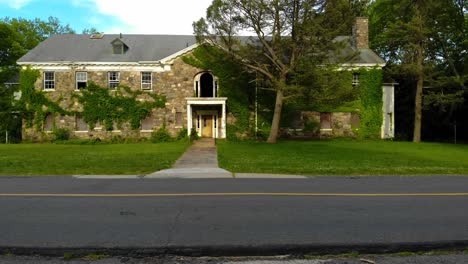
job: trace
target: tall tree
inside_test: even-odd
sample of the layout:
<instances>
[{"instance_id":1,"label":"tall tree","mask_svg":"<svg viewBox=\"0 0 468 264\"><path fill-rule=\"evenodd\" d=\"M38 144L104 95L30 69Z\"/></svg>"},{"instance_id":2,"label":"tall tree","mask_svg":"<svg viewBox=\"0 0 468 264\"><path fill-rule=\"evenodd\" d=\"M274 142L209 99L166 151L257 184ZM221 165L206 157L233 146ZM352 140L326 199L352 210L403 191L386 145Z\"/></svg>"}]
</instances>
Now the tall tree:
<instances>
[{"instance_id":1,"label":"tall tree","mask_svg":"<svg viewBox=\"0 0 468 264\"><path fill-rule=\"evenodd\" d=\"M446 76L454 76L449 80L458 84L459 89L464 89L463 66L466 59L466 32L464 28L466 7L463 0L376 0L371 6L369 11L371 20L371 45L389 62L390 68L400 75L403 71L407 77L415 79L414 121L413 142L421 142L421 133L423 98L423 87L433 88L440 85L442 81L447 80ZM453 96L452 103L460 103L457 95ZM433 95L431 100L437 100L438 97ZM448 99L439 97L440 101ZM445 71L441 72L442 67Z\"/></svg>"},{"instance_id":2,"label":"tall tree","mask_svg":"<svg viewBox=\"0 0 468 264\"><path fill-rule=\"evenodd\" d=\"M342 45L332 40L342 31L341 27L336 28L337 12L331 12L333 7L327 0L214 0L208 9L206 17L194 23L194 30L200 43L208 41L221 47L248 68L261 74L267 79L276 95L270 133L267 142L274 144L277 140L282 109L284 101L296 95L298 88L296 84L292 82L290 76L294 74L300 62L306 59L314 65L323 65L329 54ZM253 35L253 37L242 37L238 35ZM347 2L340 0L335 0L335 2Z\"/></svg>"}]
</instances>

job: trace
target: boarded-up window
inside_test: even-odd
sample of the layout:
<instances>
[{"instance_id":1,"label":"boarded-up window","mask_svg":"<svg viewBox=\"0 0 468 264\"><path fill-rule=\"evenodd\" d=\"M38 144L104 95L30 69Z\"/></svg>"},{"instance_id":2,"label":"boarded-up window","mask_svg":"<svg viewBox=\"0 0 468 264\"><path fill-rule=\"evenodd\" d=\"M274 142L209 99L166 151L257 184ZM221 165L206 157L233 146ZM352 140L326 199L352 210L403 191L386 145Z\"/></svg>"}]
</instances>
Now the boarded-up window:
<instances>
[{"instance_id":1,"label":"boarded-up window","mask_svg":"<svg viewBox=\"0 0 468 264\"><path fill-rule=\"evenodd\" d=\"M176 122L175 123L176 126L183 126L183 116L182 112L176 112L175 119Z\"/></svg>"},{"instance_id":2,"label":"boarded-up window","mask_svg":"<svg viewBox=\"0 0 468 264\"><path fill-rule=\"evenodd\" d=\"M54 118L55 118L53 114L47 114L45 119L44 121L44 125L43 130L46 131L52 131L54 126Z\"/></svg>"},{"instance_id":3,"label":"boarded-up window","mask_svg":"<svg viewBox=\"0 0 468 264\"><path fill-rule=\"evenodd\" d=\"M320 121L321 129L330 129L332 128L331 123L331 113L321 113L320 116Z\"/></svg>"},{"instance_id":4,"label":"boarded-up window","mask_svg":"<svg viewBox=\"0 0 468 264\"><path fill-rule=\"evenodd\" d=\"M354 128L359 128L360 126L360 118L359 114L353 113L351 115L351 127Z\"/></svg>"},{"instance_id":5,"label":"boarded-up window","mask_svg":"<svg viewBox=\"0 0 468 264\"><path fill-rule=\"evenodd\" d=\"M148 117L143 120L142 119L141 126L141 130L153 130L154 125L153 120L154 119L150 116L148 116Z\"/></svg>"},{"instance_id":6,"label":"boarded-up window","mask_svg":"<svg viewBox=\"0 0 468 264\"><path fill-rule=\"evenodd\" d=\"M76 125L76 131L88 131L89 129L88 125L84 120L82 116L78 115L75 117Z\"/></svg>"}]
</instances>

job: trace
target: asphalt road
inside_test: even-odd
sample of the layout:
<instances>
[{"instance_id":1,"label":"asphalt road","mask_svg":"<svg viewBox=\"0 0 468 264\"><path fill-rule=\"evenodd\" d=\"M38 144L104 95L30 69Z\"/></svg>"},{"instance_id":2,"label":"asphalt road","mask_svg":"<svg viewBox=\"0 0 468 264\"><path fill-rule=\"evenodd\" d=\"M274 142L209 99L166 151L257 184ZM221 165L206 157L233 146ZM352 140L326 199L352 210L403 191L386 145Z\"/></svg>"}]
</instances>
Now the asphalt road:
<instances>
[{"instance_id":1,"label":"asphalt road","mask_svg":"<svg viewBox=\"0 0 468 264\"><path fill-rule=\"evenodd\" d=\"M78 179L67 177L0 177L0 249L51 249L55 248L118 249L128 248L151 249L184 249L185 253L210 254L262 254L286 253L290 250L331 252L343 249L360 249L372 251L374 246L387 251L429 247L466 246L468 239L468 177L319 177L307 179L217 179L168 180L140 179L102 180Z\"/></svg>"}]
</instances>

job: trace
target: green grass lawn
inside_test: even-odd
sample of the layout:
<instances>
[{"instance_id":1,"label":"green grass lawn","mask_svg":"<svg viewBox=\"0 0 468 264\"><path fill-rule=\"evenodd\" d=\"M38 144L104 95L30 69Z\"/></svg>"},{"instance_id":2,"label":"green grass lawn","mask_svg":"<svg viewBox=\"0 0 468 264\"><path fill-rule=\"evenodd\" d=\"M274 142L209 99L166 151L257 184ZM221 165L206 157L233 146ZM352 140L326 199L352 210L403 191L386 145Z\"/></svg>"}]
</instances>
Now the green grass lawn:
<instances>
[{"instance_id":1,"label":"green grass lawn","mask_svg":"<svg viewBox=\"0 0 468 264\"><path fill-rule=\"evenodd\" d=\"M0 175L71 175L82 174L86 175L93 174L146 174L170 167L181 155L189 145L189 142L172 142L155 144L148 143L130 144L108 144L86 145L58 144L26 144L8 145L0 144Z\"/></svg>"},{"instance_id":2,"label":"green grass lawn","mask_svg":"<svg viewBox=\"0 0 468 264\"><path fill-rule=\"evenodd\" d=\"M422 143L418 144L407 142L373 141L334 140L330 141L317 141L305 142L283 141L273 145L264 143L240 142L234 142L218 141L218 159L221 167L234 172L276 173L285 174L324 175L451 175L468 175L468 145L457 145L430 143Z\"/></svg>"}]
</instances>

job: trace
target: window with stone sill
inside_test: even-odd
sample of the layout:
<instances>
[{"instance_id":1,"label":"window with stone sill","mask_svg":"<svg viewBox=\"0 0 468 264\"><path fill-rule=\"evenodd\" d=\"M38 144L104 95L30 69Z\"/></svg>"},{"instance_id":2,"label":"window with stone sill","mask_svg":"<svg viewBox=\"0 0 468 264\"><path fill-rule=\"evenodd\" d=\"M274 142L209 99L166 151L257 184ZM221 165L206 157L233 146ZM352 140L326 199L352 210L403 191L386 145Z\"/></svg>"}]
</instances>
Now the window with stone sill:
<instances>
[{"instance_id":1,"label":"window with stone sill","mask_svg":"<svg viewBox=\"0 0 468 264\"><path fill-rule=\"evenodd\" d=\"M142 72L141 75L141 89L144 90L152 90L152 73L150 72Z\"/></svg>"},{"instance_id":2,"label":"window with stone sill","mask_svg":"<svg viewBox=\"0 0 468 264\"><path fill-rule=\"evenodd\" d=\"M76 72L76 90L80 90L86 88L87 84L87 72Z\"/></svg>"},{"instance_id":3,"label":"window with stone sill","mask_svg":"<svg viewBox=\"0 0 468 264\"><path fill-rule=\"evenodd\" d=\"M118 86L120 82L120 72L108 72L108 85L109 89L115 90Z\"/></svg>"},{"instance_id":4,"label":"window with stone sill","mask_svg":"<svg viewBox=\"0 0 468 264\"><path fill-rule=\"evenodd\" d=\"M55 72L44 72L44 82L43 86L44 90L54 90L55 88Z\"/></svg>"}]
</instances>

